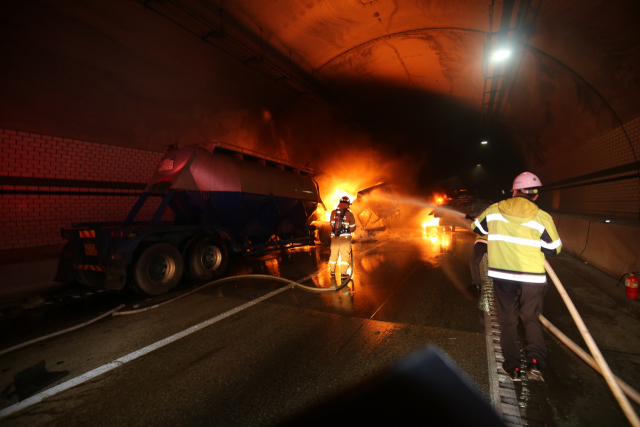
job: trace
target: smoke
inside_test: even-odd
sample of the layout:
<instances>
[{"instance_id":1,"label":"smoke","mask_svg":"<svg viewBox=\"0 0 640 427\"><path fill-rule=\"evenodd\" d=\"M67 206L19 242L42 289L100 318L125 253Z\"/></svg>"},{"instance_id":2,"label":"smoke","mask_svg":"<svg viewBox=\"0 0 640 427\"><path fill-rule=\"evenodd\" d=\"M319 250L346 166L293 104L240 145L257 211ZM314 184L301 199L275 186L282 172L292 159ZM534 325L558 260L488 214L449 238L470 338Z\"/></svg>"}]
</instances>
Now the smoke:
<instances>
[{"instance_id":1,"label":"smoke","mask_svg":"<svg viewBox=\"0 0 640 427\"><path fill-rule=\"evenodd\" d=\"M191 116L197 116L200 126L179 138L182 144L193 144L214 139L279 158L285 161L314 169L314 176L320 187L320 194L328 209L333 209L337 200L331 200L338 187L354 197L358 191L381 182L387 182L396 194L422 198L420 194L416 194L417 180L423 160L402 151L402 139L395 140L388 136L377 137L342 118L333 111L323 111L309 105L296 102L281 108L228 108L221 111L192 111ZM411 226L419 226L423 216L413 206L407 205L403 209L411 219Z\"/></svg>"}]
</instances>

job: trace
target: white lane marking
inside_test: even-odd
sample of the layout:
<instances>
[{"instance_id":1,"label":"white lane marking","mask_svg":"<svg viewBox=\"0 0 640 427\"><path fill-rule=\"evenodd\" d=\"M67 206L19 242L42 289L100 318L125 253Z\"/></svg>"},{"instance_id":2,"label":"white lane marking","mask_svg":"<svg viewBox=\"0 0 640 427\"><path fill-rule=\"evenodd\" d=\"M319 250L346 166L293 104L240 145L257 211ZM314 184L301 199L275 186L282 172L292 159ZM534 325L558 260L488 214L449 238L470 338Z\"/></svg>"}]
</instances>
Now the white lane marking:
<instances>
[{"instance_id":1,"label":"white lane marking","mask_svg":"<svg viewBox=\"0 0 640 427\"><path fill-rule=\"evenodd\" d=\"M295 285L291 284L278 289L212 318L129 354L81 375L35 395L20 402L0 410L0 419L5 417L13 413L40 402L45 399L97 377L101 375L151 352L167 345L226 318L236 313L274 296L286 290L290 289ZM318 275L326 269L322 269L295 282L300 283ZM387 243L386 241L366 250L354 256L354 259Z\"/></svg>"}]
</instances>

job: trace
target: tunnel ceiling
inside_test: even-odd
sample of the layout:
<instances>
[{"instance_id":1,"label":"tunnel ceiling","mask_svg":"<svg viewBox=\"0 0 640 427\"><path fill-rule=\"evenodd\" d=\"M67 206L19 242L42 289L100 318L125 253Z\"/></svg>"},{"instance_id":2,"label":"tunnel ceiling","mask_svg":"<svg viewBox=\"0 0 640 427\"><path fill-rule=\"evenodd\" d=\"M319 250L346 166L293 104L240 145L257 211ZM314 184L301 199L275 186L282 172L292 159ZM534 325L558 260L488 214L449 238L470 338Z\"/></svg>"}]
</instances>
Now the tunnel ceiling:
<instances>
[{"instance_id":1,"label":"tunnel ceiling","mask_svg":"<svg viewBox=\"0 0 640 427\"><path fill-rule=\"evenodd\" d=\"M490 10L491 1L461 0L298 1L278 0L268 2L245 0L229 4L229 13L243 20L247 28L260 28L265 41L284 52L293 52L293 57L315 78L353 107L367 109L367 105L382 103L403 109L403 98L410 94L411 99L402 115L415 118L420 107L419 96L424 96L425 104L434 99L450 99L463 108L482 112L484 93L492 90L483 86L488 56L505 43L510 43L513 53L501 70L492 70L494 62L490 61L488 76L507 73L505 96L500 105L496 103L491 117L518 142L523 153L535 163L545 163L559 154L567 152L596 135L640 114L640 32L639 28L640 2L626 1L497 1ZM477 138L489 138L496 130L482 128Z\"/></svg>"},{"instance_id":2,"label":"tunnel ceiling","mask_svg":"<svg viewBox=\"0 0 640 427\"><path fill-rule=\"evenodd\" d=\"M70 135L97 141L157 150L169 141L193 142L221 136L240 143L246 130L272 113L305 123L313 116L334 115L356 123L394 148L407 146L414 154L424 150L431 158L429 165L444 175L466 151L465 163L506 159L514 153L530 167L543 165L640 114L640 2L621 0L521 0L495 1L459 0L421 1L415 0L241 0L233 1L187 0L88 2L73 0L5 1L1 3L2 56L12 65L2 67L0 123L4 127ZM502 64L489 60L495 50L507 44L513 54ZM284 142L288 134L267 129L268 138ZM496 143L482 155L477 151L483 138ZM294 132L300 140L312 127ZM252 111L253 119L236 111Z\"/></svg>"}]
</instances>

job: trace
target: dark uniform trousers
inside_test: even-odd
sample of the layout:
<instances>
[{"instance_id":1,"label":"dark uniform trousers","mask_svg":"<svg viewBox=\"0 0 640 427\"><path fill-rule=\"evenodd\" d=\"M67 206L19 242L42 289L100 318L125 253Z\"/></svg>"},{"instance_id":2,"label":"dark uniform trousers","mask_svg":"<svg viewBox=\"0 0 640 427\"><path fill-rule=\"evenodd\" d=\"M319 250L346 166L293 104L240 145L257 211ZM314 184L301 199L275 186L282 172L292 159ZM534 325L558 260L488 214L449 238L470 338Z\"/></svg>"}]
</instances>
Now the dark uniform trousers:
<instances>
[{"instance_id":1,"label":"dark uniform trousers","mask_svg":"<svg viewBox=\"0 0 640 427\"><path fill-rule=\"evenodd\" d=\"M481 276L479 266L480 261L481 261L483 256L487 253L487 245L486 241L477 240L474 245L471 257L470 266L471 273L472 277L472 284L477 286L481 286Z\"/></svg>"},{"instance_id":2,"label":"dark uniform trousers","mask_svg":"<svg viewBox=\"0 0 640 427\"><path fill-rule=\"evenodd\" d=\"M540 284L494 279L493 283L501 329L500 343L505 361L505 368L509 370L520 368L521 360L519 347L517 339L518 314L522 320L527 341L525 349L527 363L536 363L542 368L546 368L546 346L545 346L542 326L539 320L539 316L543 309L543 301L546 290L546 284Z\"/></svg>"}]
</instances>

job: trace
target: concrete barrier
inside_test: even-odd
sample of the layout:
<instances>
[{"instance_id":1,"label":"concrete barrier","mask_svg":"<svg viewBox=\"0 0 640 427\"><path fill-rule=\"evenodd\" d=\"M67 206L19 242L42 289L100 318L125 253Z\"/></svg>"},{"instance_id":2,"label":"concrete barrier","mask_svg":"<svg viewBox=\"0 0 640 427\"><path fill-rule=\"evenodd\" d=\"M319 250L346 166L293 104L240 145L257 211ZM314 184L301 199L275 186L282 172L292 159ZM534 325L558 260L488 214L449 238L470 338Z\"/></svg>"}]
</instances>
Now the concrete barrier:
<instances>
[{"instance_id":1,"label":"concrete barrier","mask_svg":"<svg viewBox=\"0 0 640 427\"><path fill-rule=\"evenodd\" d=\"M589 217L566 215L568 214L551 213L563 243L563 249L582 260L617 278L628 272L640 272L640 223L613 220L609 223L604 222L604 219Z\"/></svg>"},{"instance_id":2,"label":"concrete barrier","mask_svg":"<svg viewBox=\"0 0 640 427\"><path fill-rule=\"evenodd\" d=\"M596 222L591 222L588 240L587 247L582 255L581 259L612 275L617 278L626 273L640 271L640 229L611 224Z\"/></svg>"},{"instance_id":3,"label":"concrete barrier","mask_svg":"<svg viewBox=\"0 0 640 427\"><path fill-rule=\"evenodd\" d=\"M552 215L553 219L555 223L563 243L563 250L579 258L586 246L589 229L589 222L581 219L565 216Z\"/></svg>"}]
</instances>

